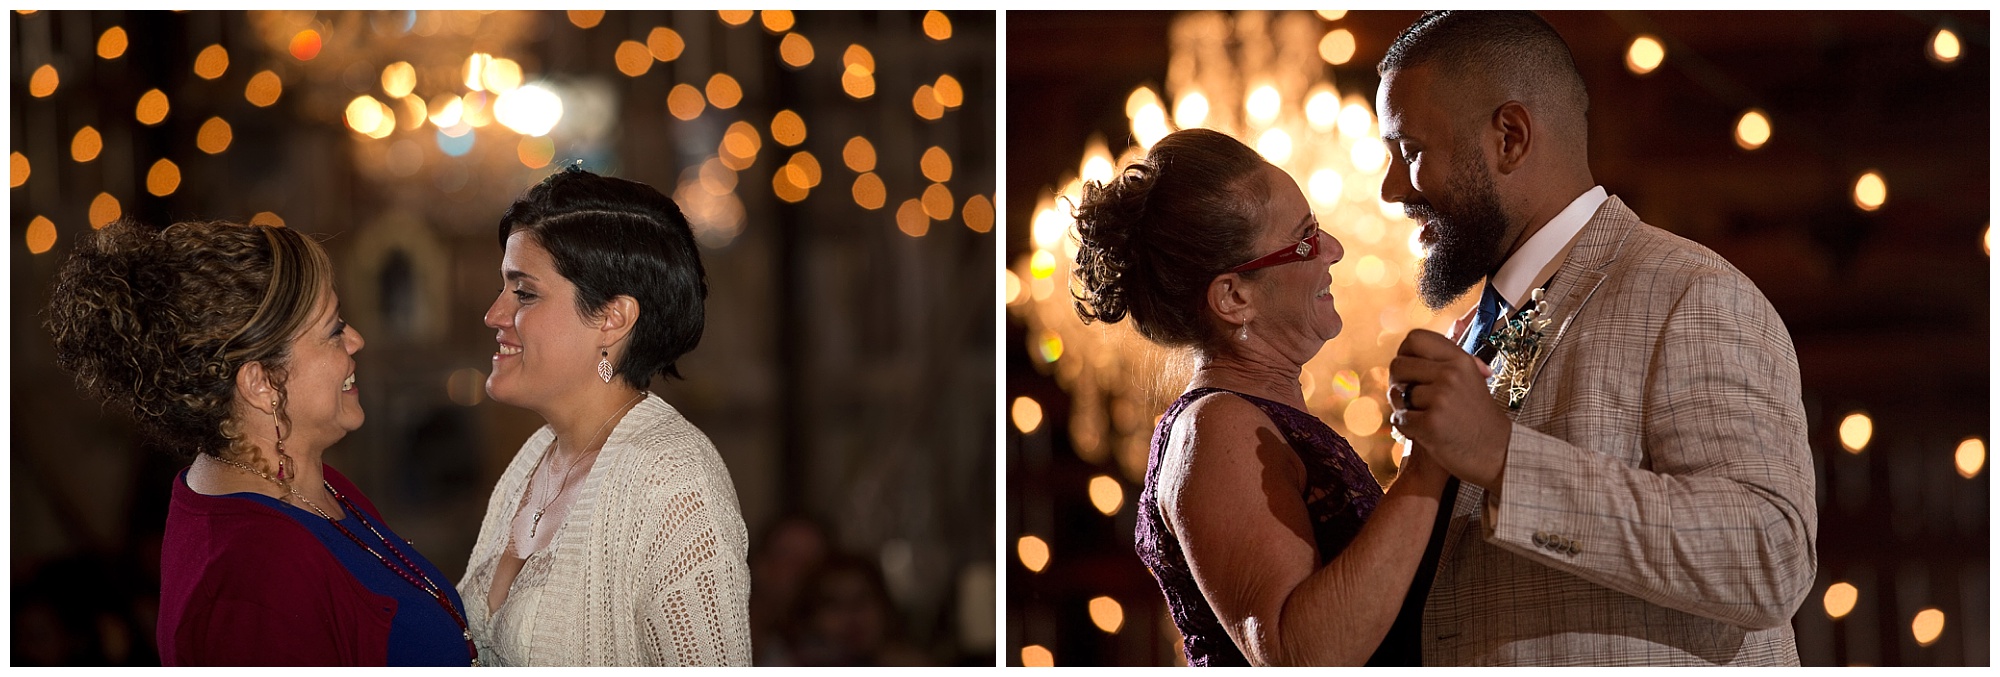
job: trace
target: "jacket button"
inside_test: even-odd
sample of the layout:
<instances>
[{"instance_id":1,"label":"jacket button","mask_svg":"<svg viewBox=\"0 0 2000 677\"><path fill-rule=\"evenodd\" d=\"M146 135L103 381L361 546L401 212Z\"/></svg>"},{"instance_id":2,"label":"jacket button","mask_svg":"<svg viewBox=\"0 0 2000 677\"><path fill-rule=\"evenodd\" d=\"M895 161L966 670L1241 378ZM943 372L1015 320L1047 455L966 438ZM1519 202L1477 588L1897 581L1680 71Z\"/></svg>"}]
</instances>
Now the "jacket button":
<instances>
[{"instance_id":1,"label":"jacket button","mask_svg":"<svg viewBox=\"0 0 2000 677\"><path fill-rule=\"evenodd\" d=\"M1533 543L1539 547L1547 547L1548 542L1546 533L1537 531L1533 536Z\"/></svg>"}]
</instances>

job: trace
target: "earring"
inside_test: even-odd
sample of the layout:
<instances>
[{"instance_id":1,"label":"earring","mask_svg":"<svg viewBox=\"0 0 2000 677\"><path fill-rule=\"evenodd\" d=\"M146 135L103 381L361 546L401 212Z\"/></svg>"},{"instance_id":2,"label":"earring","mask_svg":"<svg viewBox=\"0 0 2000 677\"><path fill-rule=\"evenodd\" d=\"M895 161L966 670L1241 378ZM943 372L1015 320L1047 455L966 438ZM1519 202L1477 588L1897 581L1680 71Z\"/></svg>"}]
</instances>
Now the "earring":
<instances>
[{"instance_id":1,"label":"earring","mask_svg":"<svg viewBox=\"0 0 2000 677\"><path fill-rule=\"evenodd\" d=\"M282 481L286 480L285 462L290 459L283 448L283 441L282 432L279 425L278 412L279 402L274 399L271 403L273 411L274 438L276 446L276 452L279 458L276 476L278 480Z\"/></svg>"},{"instance_id":2,"label":"earring","mask_svg":"<svg viewBox=\"0 0 2000 677\"><path fill-rule=\"evenodd\" d=\"M608 384L612 380L613 374L613 366L608 360L608 351L601 351L601 359L597 366L597 373L599 377L603 382Z\"/></svg>"},{"instance_id":3,"label":"earring","mask_svg":"<svg viewBox=\"0 0 2000 677\"><path fill-rule=\"evenodd\" d=\"M1236 335L1237 340L1240 342L1247 342L1249 336L1248 329L1248 321L1246 321L1240 328Z\"/></svg>"}]
</instances>

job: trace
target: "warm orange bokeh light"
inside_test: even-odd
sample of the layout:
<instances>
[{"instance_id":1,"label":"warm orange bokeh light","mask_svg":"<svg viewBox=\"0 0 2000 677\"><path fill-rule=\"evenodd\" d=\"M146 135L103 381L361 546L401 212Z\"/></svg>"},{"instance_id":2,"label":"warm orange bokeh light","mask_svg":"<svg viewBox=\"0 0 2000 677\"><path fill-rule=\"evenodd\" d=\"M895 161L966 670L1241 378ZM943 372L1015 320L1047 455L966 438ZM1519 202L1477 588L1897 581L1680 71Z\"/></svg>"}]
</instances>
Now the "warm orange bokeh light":
<instances>
[{"instance_id":1,"label":"warm orange bokeh light","mask_svg":"<svg viewBox=\"0 0 2000 677\"><path fill-rule=\"evenodd\" d=\"M948 109L956 109L964 104L964 91L959 82L949 74L940 76L934 84L933 91L939 102Z\"/></svg>"},{"instance_id":2,"label":"warm orange bokeh light","mask_svg":"<svg viewBox=\"0 0 2000 677\"><path fill-rule=\"evenodd\" d=\"M1356 40L1352 32L1344 28L1330 31L1323 36L1318 46L1318 52L1324 61L1333 65L1344 65L1355 55L1357 48Z\"/></svg>"},{"instance_id":3,"label":"warm orange bokeh light","mask_svg":"<svg viewBox=\"0 0 2000 677\"><path fill-rule=\"evenodd\" d=\"M944 106L940 102L931 85L926 84L919 87L912 99L912 106L917 115L927 120L938 120L944 113Z\"/></svg>"},{"instance_id":4,"label":"warm orange bokeh light","mask_svg":"<svg viewBox=\"0 0 2000 677\"><path fill-rule=\"evenodd\" d=\"M1034 535L1025 535L1017 539L1017 559L1030 571L1038 573L1045 569L1050 559L1050 548L1044 540Z\"/></svg>"},{"instance_id":5,"label":"warm orange bokeh light","mask_svg":"<svg viewBox=\"0 0 2000 677\"><path fill-rule=\"evenodd\" d=\"M762 22L766 29L774 33L781 33L792 29L795 24L795 15L789 10L765 10L762 15Z\"/></svg>"},{"instance_id":6,"label":"warm orange bokeh light","mask_svg":"<svg viewBox=\"0 0 2000 677\"><path fill-rule=\"evenodd\" d=\"M995 214L995 208L991 201L982 195L975 195L969 198L961 210L962 219L968 228L976 232L983 233L991 232L994 226Z\"/></svg>"},{"instance_id":7,"label":"warm orange bokeh light","mask_svg":"<svg viewBox=\"0 0 2000 677\"><path fill-rule=\"evenodd\" d=\"M705 90L710 104L719 109L727 109L732 108L742 101L743 91L735 79L727 74L717 73L711 77L706 86Z\"/></svg>"},{"instance_id":8,"label":"warm orange bokeh light","mask_svg":"<svg viewBox=\"0 0 2000 677\"><path fill-rule=\"evenodd\" d=\"M798 172L794 171L790 165L781 168L773 174L772 185L774 195L783 201L790 203L800 202L808 197L810 190L797 181Z\"/></svg>"},{"instance_id":9,"label":"warm orange bokeh light","mask_svg":"<svg viewBox=\"0 0 2000 677\"><path fill-rule=\"evenodd\" d=\"M844 92L855 99L866 99L872 97L876 89L873 76L857 65L849 65L842 76L842 87Z\"/></svg>"},{"instance_id":10,"label":"warm orange bokeh light","mask_svg":"<svg viewBox=\"0 0 2000 677\"><path fill-rule=\"evenodd\" d=\"M882 208L886 202L886 188L880 178L872 172L867 172L857 177L852 188L852 194L856 204L866 209L873 210Z\"/></svg>"},{"instance_id":11,"label":"warm orange bokeh light","mask_svg":"<svg viewBox=\"0 0 2000 677\"><path fill-rule=\"evenodd\" d=\"M638 77L648 72L655 60L652 53L646 45L633 40L626 40L621 42L615 50L614 61L617 68L620 72L629 77Z\"/></svg>"},{"instance_id":12,"label":"warm orange bokeh light","mask_svg":"<svg viewBox=\"0 0 2000 677\"><path fill-rule=\"evenodd\" d=\"M282 93L282 82L276 74L269 70L265 70L254 75L249 81L245 89L245 99L257 107L267 107L275 103L280 97Z\"/></svg>"},{"instance_id":13,"label":"warm orange bokeh light","mask_svg":"<svg viewBox=\"0 0 2000 677\"><path fill-rule=\"evenodd\" d=\"M923 175L932 181L942 183L950 180L953 173L952 161L947 153L942 148L934 146L926 150L920 161L920 167Z\"/></svg>"},{"instance_id":14,"label":"warm orange bokeh light","mask_svg":"<svg viewBox=\"0 0 2000 677\"><path fill-rule=\"evenodd\" d=\"M523 137L517 145L517 157L524 166L531 169L539 169L547 166L553 158L554 152L553 140L545 135L541 137Z\"/></svg>"},{"instance_id":15,"label":"warm orange bokeh light","mask_svg":"<svg viewBox=\"0 0 2000 677\"><path fill-rule=\"evenodd\" d=\"M1107 596L1102 596L1091 599L1088 603L1089 614L1094 625L1103 632L1114 634L1121 630L1124 620L1124 613L1121 605L1113 599Z\"/></svg>"},{"instance_id":16,"label":"warm orange bokeh light","mask_svg":"<svg viewBox=\"0 0 2000 677\"><path fill-rule=\"evenodd\" d=\"M578 28L587 29L593 28L601 22L605 14L605 10L567 10L566 14L569 21Z\"/></svg>"},{"instance_id":17,"label":"warm orange bokeh light","mask_svg":"<svg viewBox=\"0 0 2000 677\"><path fill-rule=\"evenodd\" d=\"M677 32L670 28L662 27L656 27L649 34L647 40L647 48L652 57L663 62L669 62L675 60L684 52L685 42Z\"/></svg>"},{"instance_id":18,"label":"warm orange bokeh light","mask_svg":"<svg viewBox=\"0 0 2000 677\"><path fill-rule=\"evenodd\" d=\"M108 193L100 193L92 201L88 210L88 222L93 229L100 229L122 217L122 206L119 200Z\"/></svg>"},{"instance_id":19,"label":"warm orange bokeh light","mask_svg":"<svg viewBox=\"0 0 2000 677\"><path fill-rule=\"evenodd\" d=\"M770 126L772 139L779 144L786 146L796 146L803 142L807 136L806 125L798 114L790 110L781 110L774 118Z\"/></svg>"},{"instance_id":20,"label":"warm orange bokeh light","mask_svg":"<svg viewBox=\"0 0 2000 677\"><path fill-rule=\"evenodd\" d=\"M44 253L51 249L57 240L57 231L52 221L45 217L39 215L32 219L25 233L25 243L31 254L39 254Z\"/></svg>"},{"instance_id":21,"label":"warm orange bokeh light","mask_svg":"<svg viewBox=\"0 0 2000 677\"><path fill-rule=\"evenodd\" d=\"M675 86L669 93L667 100L668 111L675 117L682 120L692 120L699 116L707 106L701 91L692 86L684 83Z\"/></svg>"},{"instance_id":22,"label":"warm orange bokeh light","mask_svg":"<svg viewBox=\"0 0 2000 677\"><path fill-rule=\"evenodd\" d=\"M148 192L156 196L164 197L173 193L178 187L181 181L181 175L177 165L169 160L163 158L152 165L148 172L146 181Z\"/></svg>"},{"instance_id":23,"label":"warm orange bokeh light","mask_svg":"<svg viewBox=\"0 0 2000 677\"><path fill-rule=\"evenodd\" d=\"M876 154L872 144L865 138L858 135L849 139L843 149L843 161L848 168L857 172L872 172L876 165Z\"/></svg>"},{"instance_id":24,"label":"warm orange bokeh light","mask_svg":"<svg viewBox=\"0 0 2000 677\"><path fill-rule=\"evenodd\" d=\"M1664 44L1657 38L1650 35L1641 35L1635 37L1628 46L1626 53L1626 67L1635 74L1644 75L1656 70L1663 62L1666 54Z\"/></svg>"},{"instance_id":25,"label":"warm orange bokeh light","mask_svg":"<svg viewBox=\"0 0 2000 677\"><path fill-rule=\"evenodd\" d=\"M300 61L308 61L318 56L322 48L322 42L321 37L317 31L309 29L297 33L290 42L289 49L290 54Z\"/></svg>"},{"instance_id":26,"label":"warm orange bokeh light","mask_svg":"<svg viewBox=\"0 0 2000 677\"><path fill-rule=\"evenodd\" d=\"M899 230L912 237L921 237L928 233L930 218L925 213L921 202L915 198L903 202L899 207L895 216Z\"/></svg>"},{"instance_id":27,"label":"warm orange bokeh light","mask_svg":"<svg viewBox=\"0 0 2000 677\"><path fill-rule=\"evenodd\" d=\"M100 133L92 127L86 125L74 135L71 146L71 153L74 160L78 162L89 162L95 160L101 153L103 146Z\"/></svg>"},{"instance_id":28,"label":"warm orange bokeh light","mask_svg":"<svg viewBox=\"0 0 2000 677\"><path fill-rule=\"evenodd\" d=\"M1873 434L1873 420L1864 412L1853 412L1843 418L1837 429L1839 438L1843 447L1851 453L1859 453L1865 449Z\"/></svg>"},{"instance_id":29,"label":"warm orange bokeh light","mask_svg":"<svg viewBox=\"0 0 2000 677\"><path fill-rule=\"evenodd\" d=\"M219 117L211 117L202 125L197 134L197 147L204 152L212 155L224 152L230 145L233 139L233 131L230 125L223 119Z\"/></svg>"},{"instance_id":30,"label":"warm orange bokeh light","mask_svg":"<svg viewBox=\"0 0 2000 677\"><path fill-rule=\"evenodd\" d=\"M864 47L858 44L851 44L843 55L843 67L859 67L862 74L873 75L876 65L872 53Z\"/></svg>"},{"instance_id":31,"label":"warm orange bokeh light","mask_svg":"<svg viewBox=\"0 0 2000 677\"><path fill-rule=\"evenodd\" d=\"M152 89L142 95L135 109L135 118L144 125L150 126L158 124L165 119L169 112L171 107L168 97L160 89Z\"/></svg>"},{"instance_id":32,"label":"warm orange bokeh light","mask_svg":"<svg viewBox=\"0 0 2000 677\"><path fill-rule=\"evenodd\" d=\"M108 60L118 58L123 55L128 47L128 39L126 31L122 27L113 26L102 33L97 44L96 52L99 57Z\"/></svg>"},{"instance_id":33,"label":"warm orange bokeh light","mask_svg":"<svg viewBox=\"0 0 2000 677\"><path fill-rule=\"evenodd\" d=\"M218 44L212 44L202 50L196 58L193 69L198 76L207 80L212 80L220 77L225 74L230 62L227 50Z\"/></svg>"},{"instance_id":34,"label":"warm orange bokeh light","mask_svg":"<svg viewBox=\"0 0 2000 677\"><path fill-rule=\"evenodd\" d=\"M798 33L789 33L781 41L779 50L781 58L786 64L794 68L802 68L810 64L814 58L814 49L809 39Z\"/></svg>"},{"instance_id":35,"label":"warm orange bokeh light","mask_svg":"<svg viewBox=\"0 0 2000 677\"><path fill-rule=\"evenodd\" d=\"M925 215L934 220L941 221L947 220L951 217L955 205L955 201L948 188L941 184L934 183L927 188L920 199Z\"/></svg>"},{"instance_id":36,"label":"warm orange bokeh light","mask_svg":"<svg viewBox=\"0 0 2000 677\"><path fill-rule=\"evenodd\" d=\"M53 65L46 64L37 68L31 75L29 89L31 96L38 98L44 98L52 95L59 85L60 77Z\"/></svg>"},{"instance_id":37,"label":"warm orange bokeh light","mask_svg":"<svg viewBox=\"0 0 2000 677\"><path fill-rule=\"evenodd\" d=\"M1856 179L1852 192L1854 203L1864 211L1874 211L1881 208L1886 201L1887 191L1886 181L1878 171L1869 170Z\"/></svg>"},{"instance_id":38,"label":"warm orange bokeh light","mask_svg":"<svg viewBox=\"0 0 2000 677\"><path fill-rule=\"evenodd\" d=\"M943 12L932 10L926 13L922 21L923 30L928 38L940 41L949 39L952 35L952 25L949 19Z\"/></svg>"},{"instance_id":39,"label":"warm orange bokeh light","mask_svg":"<svg viewBox=\"0 0 2000 677\"><path fill-rule=\"evenodd\" d=\"M787 163L785 171L790 172L795 183L806 188L815 188L822 182L822 169L816 158L809 152L801 151L794 154Z\"/></svg>"}]
</instances>

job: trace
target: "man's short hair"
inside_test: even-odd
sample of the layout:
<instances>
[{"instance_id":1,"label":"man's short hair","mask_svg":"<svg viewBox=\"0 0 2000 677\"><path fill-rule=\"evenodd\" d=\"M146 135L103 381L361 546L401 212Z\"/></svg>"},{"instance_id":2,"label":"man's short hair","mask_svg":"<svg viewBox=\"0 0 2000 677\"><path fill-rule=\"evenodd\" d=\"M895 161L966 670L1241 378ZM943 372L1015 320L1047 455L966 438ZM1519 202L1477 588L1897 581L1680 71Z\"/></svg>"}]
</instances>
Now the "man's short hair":
<instances>
[{"instance_id":1,"label":"man's short hair","mask_svg":"<svg viewBox=\"0 0 2000 677\"><path fill-rule=\"evenodd\" d=\"M1540 104L1560 116L1572 116L1580 135L1589 99L1568 46L1554 28L1534 12L1441 10L1425 13L1398 36L1378 65L1379 74L1419 67L1430 67L1445 83L1461 85L1470 81L1486 81L1500 88L1505 96L1520 98L1529 104Z\"/></svg>"}]
</instances>

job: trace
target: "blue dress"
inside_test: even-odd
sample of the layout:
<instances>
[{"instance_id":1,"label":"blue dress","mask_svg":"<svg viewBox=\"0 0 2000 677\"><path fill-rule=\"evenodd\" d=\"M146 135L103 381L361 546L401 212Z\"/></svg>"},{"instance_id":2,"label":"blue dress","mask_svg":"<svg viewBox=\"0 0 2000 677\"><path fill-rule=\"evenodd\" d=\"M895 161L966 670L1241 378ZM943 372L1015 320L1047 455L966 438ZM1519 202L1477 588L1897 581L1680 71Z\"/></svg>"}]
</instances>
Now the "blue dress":
<instances>
[{"instance_id":1,"label":"blue dress","mask_svg":"<svg viewBox=\"0 0 2000 677\"><path fill-rule=\"evenodd\" d=\"M1229 393L1252 403L1275 423L1306 469L1305 503L1319 557L1318 566L1324 566L1348 546L1384 496L1367 465L1344 439L1313 415L1278 402L1218 388L1197 388L1181 395L1161 417L1152 439L1148 470L1138 502L1138 517L1135 536L1137 553L1155 577L1167 601L1172 618L1183 637L1183 650L1190 666L1247 666L1248 661L1226 632L1194 580L1180 545L1160 514L1156 493L1159 465L1176 418L1192 403L1212 393ZM1419 664L1419 627L1407 608L1368 661L1369 666Z\"/></svg>"},{"instance_id":2,"label":"blue dress","mask_svg":"<svg viewBox=\"0 0 2000 677\"><path fill-rule=\"evenodd\" d=\"M374 593L394 599L395 607L388 640L386 666L467 666L471 661L461 627L430 594L412 585L317 514L261 494L239 493L227 495L259 502L278 510L307 528L361 584ZM465 607L452 583L410 544L371 514L366 525L361 522L362 510L356 507L341 520L341 525L389 561L401 566L401 562L377 537L371 526L396 543L396 548L424 571L463 615Z\"/></svg>"}]
</instances>

